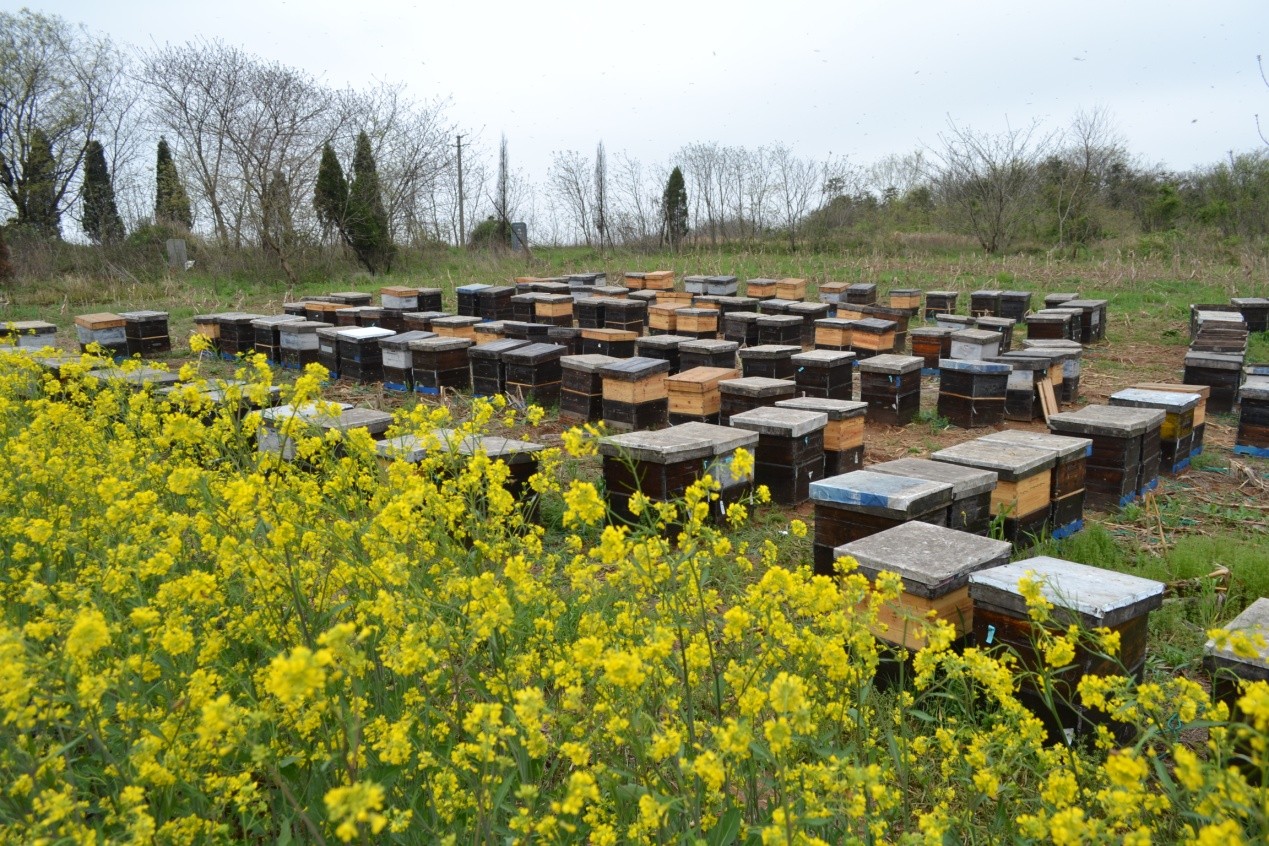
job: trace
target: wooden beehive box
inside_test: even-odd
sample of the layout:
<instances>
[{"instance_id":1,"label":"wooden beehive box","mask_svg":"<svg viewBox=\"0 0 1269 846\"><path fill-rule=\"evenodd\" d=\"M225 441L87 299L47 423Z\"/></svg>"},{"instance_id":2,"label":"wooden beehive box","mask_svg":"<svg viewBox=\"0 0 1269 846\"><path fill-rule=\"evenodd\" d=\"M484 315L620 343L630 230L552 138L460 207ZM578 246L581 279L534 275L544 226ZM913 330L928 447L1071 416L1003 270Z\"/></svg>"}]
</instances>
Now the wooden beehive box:
<instances>
[{"instance_id":1,"label":"wooden beehive box","mask_svg":"<svg viewBox=\"0 0 1269 846\"><path fill-rule=\"evenodd\" d=\"M668 396L668 411L671 423L688 422L688 418L705 422L717 422L721 406L721 395L718 386L722 380L736 378L740 374L733 368L707 367L695 367L666 378L665 384Z\"/></svg>"},{"instance_id":2,"label":"wooden beehive box","mask_svg":"<svg viewBox=\"0 0 1269 846\"><path fill-rule=\"evenodd\" d=\"M685 341L679 345L680 370L685 370L697 367L708 367L734 369L737 363L739 344L733 341L725 340L696 339Z\"/></svg>"},{"instance_id":3,"label":"wooden beehive box","mask_svg":"<svg viewBox=\"0 0 1269 846\"><path fill-rule=\"evenodd\" d=\"M999 478L996 471L927 459L910 457L874 464L867 469L874 472L952 485L946 524L949 528L974 534L987 535L991 521L991 499Z\"/></svg>"},{"instance_id":4,"label":"wooden beehive box","mask_svg":"<svg viewBox=\"0 0 1269 846\"><path fill-rule=\"evenodd\" d=\"M923 522L911 521L843 545L834 550L837 558L850 557L856 561L861 574L873 582L883 572L896 573L902 580L902 591L897 599L880 605L874 634L881 639L914 651L926 646L926 621L933 619L945 621L955 629L958 640L973 632L973 606L969 594L969 579L972 573L1007 564L1013 549L1010 543Z\"/></svg>"},{"instance_id":5,"label":"wooden beehive box","mask_svg":"<svg viewBox=\"0 0 1269 846\"><path fill-rule=\"evenodd\" d=\"M945 526L952 490L949 484L859 470L826 478L810 485L810 497L814 504L813 562L815 574L833 576L837 548L909 521L916 520Z\"/></svg>"},{"instance_id":6,"label":"wooden beehive box","mask_svg":"<svg viewBox=\"0 0 1269 846\"><path fill-rule=\"evenodd\" d=\"M560 416L568 419L591 422L602 419L602 391L603 379L600 373L602 368L620 360L609 356L593 355L569 355L561 358L561 383Z\"/></svg>"},{"instance_id":7,"label":"wooden beehive box","mask_svg":"<svg viewBox=\"0 0 1269 846\"><path fill-rule=\"evenodd\" d=\"M1057 539L1067 537L1083 528L1083 510L1087 472L1087 460L1092 450L1092 441L1086 438L1063 436L1025 430L1008 429L983 436L979 440L988 443L1014 444L1052 450L1056 455L1056 462L1053 468L1050 492L1050 534Z\"/></svg>"},{"instance_id":8,"label":"wooden beehive box","mask_svg":"<svg viewBox=\"0 0 1269 846\"><path fill-rule=\"evenodd\" d=\"M777 281L776 290L776 297L789 300L801 301L805 299L807 294L807 280L803 278L784 278Z\"/></svg>"},{"instance_id":9,"label":"wooden beehive box","mask_svg":"<svg viewBox=\"0 0 1269 846\"><path fill-rule=\"evenodd\" d=\"M817 412L827 415L827 422L824 429L825 477L838 475L862 468L863 464L865 419L867 404L861 402L805 396L776 402L775 407Z\"/></svg>"},{"instance_id":10,"label":"wooden beehive box","mask_svg":"<svg viewBox=\"0 0 1269 846\"><path fill-rule=\"evenodd\" d=\"M759 439L755 455L755 482L768 487L774 502L789 507L808 500L810 484L822 478L824 473L824 447L823 432L828 420L826 413L783 407L760 407L730 417L729 426L759 433Z\"/></svg>"},{"instance_id":11,"label":"wooden beehive box","mask_svg":"<svg viewBox=\"0 0 1269 846\"><path fill-rule=\"evenodd\" d=\"M836 318L826 318L815 321L815 330L814 341L816 348L837 351L846 351L852 346L854 321Z\"/></svg>"},{"instance_id":12,"label":"wooden beehive box","mask_svg":"<svg viewBox=\"0 0 1269 846\"><path fill-rule=\"evenodd\" d=\"M481 321L480 317L470 316L454 316L450 317L435 318L431 322L431 330L441 337L456 338L469 340L474 344L477 340L477 334L475 328Z\"/></svg>"},{"instance_id":13,"label":"wooden beehive box","mask_svg":"<svg viewBox=\"0 0 1269 846\"><path fill-rule=\"evenodd\" d=\"M746 296L760 300L765 300L777 297L778 280L767 278L753 278L746 281Z\"/></svg>"},{"instance_id":14,"label":"wooden beehive box","mask_svg":"<svg viewBox=\"0 0 1269 846\"><path fill-rule=\"evenodd\" d=\"M1057 460L1057 451L1048 448L976 440L962 443L933 453L931 459L997 472L998 480L991 499L991 514L1002 520L1004 537L1019 546L1028 545L1041 536L1047 527L1051 508L1052 470Z\"/></svg>"}]
</instances>

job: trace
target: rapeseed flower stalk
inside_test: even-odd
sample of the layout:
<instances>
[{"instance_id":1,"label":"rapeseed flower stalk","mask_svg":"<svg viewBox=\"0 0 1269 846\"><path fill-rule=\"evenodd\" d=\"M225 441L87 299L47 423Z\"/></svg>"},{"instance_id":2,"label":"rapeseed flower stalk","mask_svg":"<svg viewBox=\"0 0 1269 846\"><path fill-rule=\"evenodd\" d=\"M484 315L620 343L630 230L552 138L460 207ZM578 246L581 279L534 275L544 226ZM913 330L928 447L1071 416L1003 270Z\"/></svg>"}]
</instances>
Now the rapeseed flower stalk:
<instances>
[{"instance_id":1,"label":"rapeseed flower stalk","mask_svg":"<svg viewBox=\"0 0 1269 846\"><path fill-rule=\"evenodd\" d=\"M976 648L956 649L950 625L928 623L910 687L890 690L876 680L884 649L874 636L877 610L903 589L889 574L871 584L842 560L837 577L814 576L797 552L801 521L768 537L740 534L761 496L717 514L717 483L706 478L674 503L632 499L642 518L631 526L609 524L602 489L570 472L593 458L598 428L577 430L542 455L529 489L562 516L540 525L507 491L508 467L432 434L445 428L462 437L509 425L506 406L475 400L466 411L420 403L398 414L393 432L432 440L420 462L382 461L361 433L318 437L298 420L288 432L304 461L283 461L254 449L272 374L261 360L246 358L217 403L196 383L165 396L85 379L92 356L49 377L21 353L0 353L0 433L7 464L0 491L0 843L64 842L211 843L290 840L337 842L772 842L1253 842L1267 831L1265 789L1246 773L1265 768L1269 688L1257 683L1239 690L1235 715L1186 678L1144 685L1124 675L1068 680L1074 650L1115 656L1114 633L1052 628L1050 608L1035 610L1038 667ZM1089 745L1046 744L1044 725L1018 698L1022 685L1046 680L1081 706L1132 726L1132 738L1096 737ZM323 372L313 367L281 393L292 404L320 401ZM1198 747L1180 742L1185 728L1208 730ZM532 408L509 424L534 424Z\"/></svg>"}]
</instances>

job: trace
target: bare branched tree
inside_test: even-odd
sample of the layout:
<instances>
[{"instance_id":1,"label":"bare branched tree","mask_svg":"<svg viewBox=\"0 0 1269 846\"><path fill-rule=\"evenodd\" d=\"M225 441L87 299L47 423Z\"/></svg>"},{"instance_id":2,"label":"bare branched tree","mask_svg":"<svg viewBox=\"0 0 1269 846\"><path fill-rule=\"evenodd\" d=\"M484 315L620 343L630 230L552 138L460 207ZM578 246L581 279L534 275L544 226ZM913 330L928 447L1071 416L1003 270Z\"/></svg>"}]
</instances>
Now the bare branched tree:
<instances>
[{"instance_id":1,"label":"bare branched tree","mask_svg":"<svg viewBox=\"0 0 1269 846\"><path fill-rule=\"evenodd\" d=\"M15 13L0 12L0 184L19 224L29 222L54 235L60 234L60 218L74 200L88 141L96 137L102 118L118 109L125 59L108 38L95 36L59 17L23 9Z\"/></svg>"},{"instance_id":2,"label":"bare branched tree","mask_svg":"<svg viewBox=\"0 0 1269 846\"><path fill-rule=\"evenodd\" d=\"M1054 228L1058 248L1077 248L1095 234L1096 229L1091 220L1096 199L1106 185L1111 166L1125 157L1123 145L1109 112L1099 106L1089 111L1081 110L1077 112L1060 144L1059 149L1042 164L1042 176L1046 197L1054 217Z\"/></svg>"},{"instance_id":3,"label":"bare branched tree","mask_svg":"<svg viewBox=\"0 0 1269 846\"><path fill-rule=\"evenodd\" d=\"M958 125L949 118L947 132L939 135L941 146L931 151L934 158L931 179L938 197L949 211L949 224L973 235L986 252L996 253L1006 248L1019 233L1035 208L1038 179L1038 166L1051 148L1052 133L1042 133L1035 122L1022 129L1009 128L998 134L981 133Z\"/></svg>"},{"instance_id":4,"label":"bare branched tree","mask_svg":"<svg viewBox=\"0 0 1269 846\"><path fill-rule=\"evenodd\" d=\"M574 238L579 236L588 247L594 244L592 223L597 221L592 204L591 177L591 163L585 156L573 149L553 153L551 166L548 172L548 191L568 220Z\"/></svg>"},{"instance_id":5,"label":"bare branched tree","mask_svg":"<svg viewBox=\"0 0 1269 846\"><path fill-rule=\"evenodd\" d=\"M798 229L806 214L810 211L813 200L820 191L820 167L814 160L797 156L785 145L775 145L769 150L774 169L775 191L781 214L781 223L788 235L790 250L796 250Z\"/></svg>"}]
</instances>

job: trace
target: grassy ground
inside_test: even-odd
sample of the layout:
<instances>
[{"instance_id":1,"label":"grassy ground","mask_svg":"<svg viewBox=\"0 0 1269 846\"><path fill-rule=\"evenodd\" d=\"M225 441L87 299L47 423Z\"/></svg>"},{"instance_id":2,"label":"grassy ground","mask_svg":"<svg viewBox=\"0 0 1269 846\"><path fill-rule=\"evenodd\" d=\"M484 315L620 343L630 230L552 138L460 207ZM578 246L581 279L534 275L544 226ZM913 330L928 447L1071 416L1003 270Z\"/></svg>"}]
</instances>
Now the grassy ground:
<instances>
[{"instance_id":1,"label":"grassy ground","mask_svg":"<svg viewBox=\"0 0 1269 846\"><path fill-rule=\"evenodd\" d=\"M292 290L276 283L251 283L190 273L153 282L106 282L70 277L19 286L0 310L0 319L46 319L59 325L63 339L73 338L73 316L87 312L155 308L170 311L173 340L183 348L195 314L231 310L278 313L284 300L339 290L377 292L382 283L440 287L451 305L455 286L477 282L505 284L515 276L603 270L614 283L625 271L671 269L678 273L735 274L741 278L799 276L813 281L876 282L882 292L894 286L961 290L960 312L966 311L969 292L983 287L1035 291L1037 308L1046 292L1069 291L1109 300L1108 342L1087 352L1084 363L1083 399L1099 403L1116 390L1140 381L1180 381L1191 303L1226 303L1231 296L1266 296L1266 283L1254 281L1239 268L1193 260L1140 260L1130 255L1110 259L1063 261L1040 256L885 257L752 251L727 251L653 255L563 249L537 252L531 259L451 252L438 255L424 268L381 280L358 274ZM1161 579L1171 586L1165 607L1152 618L1152 670L1198 672L1206 630L1231 618L1254 598L1269 595L1269 461L1231 457L1235 418L1210 416L1206 452L1183 478L1165 481L1150 502L1112 514L1090 513L1088 529L1070 539L1043 543L1041 553ZM977 435L926 419L901 430L869 430L866 437L867 461L927 452ZM331 391L340 399L386 408L418 400L385 394L379 386L336 386ZM752 533L782 531L790 516L773 509L757 517ZM1247 360L1269 363L1269 335L1253 338ZM229 365L207 362L205 371L227 373ZM548 418L544 439L559 431L558 422ZM166 358L171 364L186 359L189 353L177 351Z\"/></svg>"}]
</instances>

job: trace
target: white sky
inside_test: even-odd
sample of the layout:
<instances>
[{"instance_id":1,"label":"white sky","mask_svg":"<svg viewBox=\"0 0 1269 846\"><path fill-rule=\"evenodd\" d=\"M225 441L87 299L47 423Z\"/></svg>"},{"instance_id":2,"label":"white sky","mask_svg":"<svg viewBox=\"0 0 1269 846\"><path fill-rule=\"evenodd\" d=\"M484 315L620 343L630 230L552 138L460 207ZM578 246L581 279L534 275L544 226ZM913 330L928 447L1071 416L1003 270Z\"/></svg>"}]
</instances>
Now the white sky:
<instances>
[{"instance_id":1,"label":"white sky","mask_svg":"<svg viewBox=\"0 0 1269 846\"><path fill-rule=\"evenodd\" d=\"M1269 136L1269 95L1256 66L1257 54L1269 54L1269 1L1063 0L1043 4L1018 0L837 0L786 0L714 2L651 0L412 2L405 0L218 0L188 4L154 0L0 0L0 8L33 7L139 46L210 37L308 71L334 86L365 84L375 79L405 82L417 98L451 97L451 118L479 136L490 155L505 131L513 166L541 181L553 150L578 149L590 156L601 139L611 154L624 149L647 163L664 161L683 143L712 141L754 147L779 140L805 156L846 155L856 165L935 143L949 116L976 129L994 131L1039 119L1052 129L1065 125L1078 108L1106 107L1132 153L1180 170L1260 146L1254 116L1259 113Z\"/></svg>"}]
</instances>

